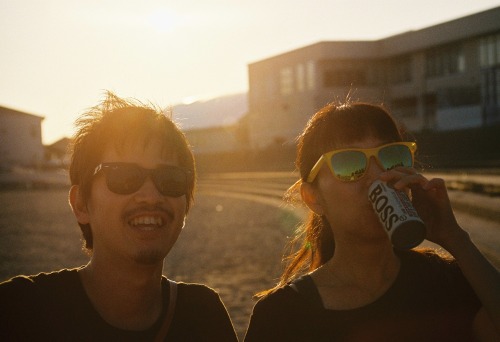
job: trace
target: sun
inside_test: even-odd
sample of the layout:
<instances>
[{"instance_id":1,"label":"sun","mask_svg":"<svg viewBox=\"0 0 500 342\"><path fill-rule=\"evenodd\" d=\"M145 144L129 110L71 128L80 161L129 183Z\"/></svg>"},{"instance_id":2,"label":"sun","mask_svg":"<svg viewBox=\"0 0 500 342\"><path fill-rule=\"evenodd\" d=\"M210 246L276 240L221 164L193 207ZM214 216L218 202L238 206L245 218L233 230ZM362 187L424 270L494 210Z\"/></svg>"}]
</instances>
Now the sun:
<instances>
[{"instance_id":1,"label":"sun","mask_svg":"<svg viewBox=\"0 0 500 342\"><path fill-rule=\"evenodd\" d=\"M150 14L148 18L148 24L154 29L160 32L170 32L182 24L182 16L179 14L172 11L163 9L159 9Z\"/></svg>"}]
</instances>

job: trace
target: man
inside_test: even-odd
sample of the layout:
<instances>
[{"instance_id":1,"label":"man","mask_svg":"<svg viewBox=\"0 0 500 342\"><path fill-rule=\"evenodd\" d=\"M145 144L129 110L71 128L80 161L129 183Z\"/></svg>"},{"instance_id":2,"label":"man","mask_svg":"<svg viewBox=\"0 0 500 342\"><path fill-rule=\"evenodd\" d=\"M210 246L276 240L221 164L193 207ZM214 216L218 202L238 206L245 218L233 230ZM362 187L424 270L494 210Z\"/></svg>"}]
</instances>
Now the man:
<instances>
[{"instance_id":1,"label":"man","mask_svg":"<svg viewBox=\"0 0 500 342\"><path fill-rule=\"evenodd\" d=\"M184 136L174 123L159 110L135 101L124 100L109 92L105 101L85 113L77 120L70 169L71 187L69 195L70 205L82 231L84 246L90 257L89 264L78 268L33 276L19 276L0 284L0 340L143 341L163 340L174 341L237 341L236 335L227 312L217 293L204 285L176 283L162 276L163 262L182 230L187 212L193 200L195 177L194 159Z\"/></svg>"}]
</instances>

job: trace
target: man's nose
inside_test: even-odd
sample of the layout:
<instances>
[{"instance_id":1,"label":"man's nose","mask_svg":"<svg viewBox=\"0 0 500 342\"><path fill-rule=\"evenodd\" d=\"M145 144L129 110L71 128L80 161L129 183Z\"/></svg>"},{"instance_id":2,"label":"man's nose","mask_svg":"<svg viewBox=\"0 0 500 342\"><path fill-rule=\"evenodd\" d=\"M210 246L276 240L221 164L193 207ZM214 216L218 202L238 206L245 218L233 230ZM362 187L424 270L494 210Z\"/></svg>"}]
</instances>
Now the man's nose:
<instances>
[{"instance_id":1,"label":"man's nose","mask_svg":"<svg viewBox=\"0 0 500 342\"><path fill-rule=\"evenodd\" d=\"M163 199L163 195L161 194L156 186L150 176L148 176L142 185L135 194L135 198L139 201L155 203Z\"/></svg>"}]
</instances>

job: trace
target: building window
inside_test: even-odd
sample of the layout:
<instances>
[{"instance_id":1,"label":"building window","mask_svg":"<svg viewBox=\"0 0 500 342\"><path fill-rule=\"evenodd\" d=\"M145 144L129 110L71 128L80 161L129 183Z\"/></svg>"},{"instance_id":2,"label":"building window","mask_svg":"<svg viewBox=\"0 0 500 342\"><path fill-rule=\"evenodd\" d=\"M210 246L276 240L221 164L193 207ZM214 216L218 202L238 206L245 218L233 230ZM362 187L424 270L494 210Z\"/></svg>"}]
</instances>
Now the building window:
<instances>
[{"instance_id":1,"label":"building window","mask_svg":"<svg viewBox=\"0 0 500 342\"><path fill-rule=\"evenodd\" d=\"M314 90L315 88L315 82L316 76L315 65L314 61L309 61L306 66L306 71L307 89L310 90Z\"/></svg>"},{"instance_id":2,"label":"building window","mask_svg":"<svg viewBox=\"0 0 500 342\"><path fill-rule=\"evenodd\" d=\"M404 98L394 99L392 102L392 110L396 116L401 117L407 117L405 118L415 117L417 112L417 98L415 97L408 97Z\"/></svg>"},{"instance_id":3,"label":"building window","mask_svg":"<svg viewBox=\"0 0 500 342\"><path fill-rule=\"evenodd\" d=\"M37 125L36 124L32 124L34 125L31 125L30 130L30 136L34 138L37 138L39 135L39 129Z\"/></svg>"},{"instance_id":4,"label":"building window","mask_svg":"<svg viewBox=\"0 0 500 342\"><path fill-rule=\"evenodd\" d=\"M276 79L270 75L267 75L265 78L265 94L266 98L270 99L274 98L277 94L277 88L278 90Z\"/></svg>"},{"instance_id":5,"label":"building window","mask_svg":"<svg viewBox=\"0 0 500 342\"><path fill-rule=\"evenodd\" d=\"M357 86L361 86L366 85L366 74L364 71L357 69L337 69L335 70L328 70L324 72L323 83L324 87L342 87L354 85Z\"/></svg>"},{"instance_id":6,"label":"building window","mask_svg":"<svg viewBox=\"0 0 500 342\"><path fill-rule=\"evenodd\" d=\"M481 102L481 90L479 86L472 86L468 87L461 87L441 89L437 92L437 108L442 109L455 107L468 106L479 105Z\"/></svg>"},{"instance_id":7,"label":"building window","mask_svg":"<svg viewBox=\"0 0 500 342\"><path fill-rule=\"evenodd\" d=\"M280 70L280 89L281 95L289 95L293 93L294 88L293 71L291 67L287 67Z\"/></svg>"},{"instance_id":8,"label":"building window","mask_svg":"<svg viewBox=\"0 0 500 342\"><path fill-rule=\"evenodd\" d=\"M497 68L495 75L496 76L495 81L496 94L495 103L498 105L496 106L500 106L500 68Z\"/></svg>"},{"instance_id":9,"label":"building window","mask_svg":"<svg viewBox=\"0 0 500 342\"><path fill-rule=\"evenodd\" d=\"M480 63L481 67L488 67L493 66L500 63L500 34L496 34L481 38L479 51L480 55Z\"/></svg>"},{"instance_id":10,"label":"building window","mask_svg":"<svg viewBox=\"0 0 500 342\"><path fill-rule=\"evenodd\" d=\"M298 64L296 68L296 87L297 91L302 92L304 91L305 87L305 69L303 64Z\"/></svg>"},{"instance_id":11,"label":"building window","mask_svg":"<svg viewBox=\"0 0 500 342\"><path fill-rule=\"evenodd\" d=\"M379 61L369 61L371 62L367 62L364 64L364 68L366 71L366 85L373 86L378 86L382 84L384 79L386 79L386 74L382 65ZM408 73L410 74L410 69L408 65ZM407 77L411 79L411 75Z\"/></svg>"},{"instance_id":12,"label":"building window","mask_svg":"<svg viewBox=\"0 0 500 342\"><path fill-rule=\"evenodd\" d=\"M408 55L403 57L399 57L389 60L389 81L392 83L404 83L412 81L411 72L411 59Z\"/></svg>"},{"instance_id":13,"label":"building window","mask_svg":"<svg viewBox=\"0 0 500 342\"><path fill-rule=\"evenodd\" d=\"M464 53L462 47L458 44L449 46L437 48L427 51L426 56L426 77L440 77L464 72L466 67Z\"/></svg>"},{"instance_id":14,"label":"building window","mask_svg":"<svg viewBox=\"0 0 500 342\"><path fill-rule=\"evenodd\" d=\"M500 109L500 64L499 66L486 68L482 71L481 86L482 104L489 108L497 108L496 110Z\"/></svg>"}]
</instances>

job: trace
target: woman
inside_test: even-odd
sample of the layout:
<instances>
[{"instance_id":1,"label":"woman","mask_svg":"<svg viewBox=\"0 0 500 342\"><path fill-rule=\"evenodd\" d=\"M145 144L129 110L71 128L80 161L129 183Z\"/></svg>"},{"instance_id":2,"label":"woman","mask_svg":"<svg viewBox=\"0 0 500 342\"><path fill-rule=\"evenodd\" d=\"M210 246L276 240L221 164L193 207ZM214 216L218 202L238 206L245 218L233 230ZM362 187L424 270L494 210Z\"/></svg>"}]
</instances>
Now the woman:
<instances>
[{"instance_id":1,"label":"woman","mask_svg":"<svg viewBox=\"0 0 500 342\"><path fill-rule=\"evenodd\" d=\"M454 218L443 179L427 179L413 168L413 144L403 142L402 134L388 112L381 107L362 103L339 105L329 104L311 118L299 140L296 164L302 179L292 188L300 191L301 198L310 210L308 221L301 227L301 234L295 238L295 246L300 243L299 248L292 249L280 282L275 288L260 294L263 298L255 306L245 340L254 341L453 341L480 339L498 339L500 328L500 274L482 255ZM426 226L426 238L442 246L453 255L454 260L448 260L430 251L396 250L378 219L368 199L368 189L375 180L385 181L396 189L411 193L412 202ZM351 158L354 152L358 158Z\"/></svg>"}]
</instances>

